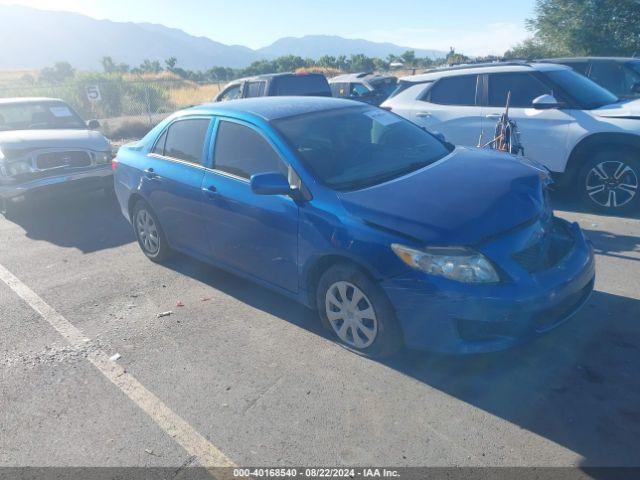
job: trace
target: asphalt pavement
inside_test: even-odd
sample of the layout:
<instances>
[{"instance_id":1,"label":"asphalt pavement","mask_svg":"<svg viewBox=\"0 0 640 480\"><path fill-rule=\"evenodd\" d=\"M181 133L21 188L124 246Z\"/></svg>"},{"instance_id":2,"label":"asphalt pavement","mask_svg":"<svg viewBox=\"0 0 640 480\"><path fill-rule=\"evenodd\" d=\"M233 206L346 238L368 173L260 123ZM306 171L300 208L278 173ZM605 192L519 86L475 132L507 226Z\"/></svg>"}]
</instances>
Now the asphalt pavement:
<instances>
[{"instance_id":1,"label":"asphalt pavement","mask_svg":"<svg viewBox=\"0 0 640 480\"><path fill-rule=\"evenodd\" d=\"M640 219L589 214L566 198L554 198L560 216L579 223L593 242L597 256L597 282L590 302L574 319L541 339L511 350L486 355L450 356L408 351L384 362L366 359L340 348L321 328L313 312L258 286L217 269L180 256L162 267L145 259L114 199L96 194L37 205L13 220L0 218L0 432L0 466L182 466L197 463L251 465L526 466L640 466Z\"/></svg>"}]
</instances>

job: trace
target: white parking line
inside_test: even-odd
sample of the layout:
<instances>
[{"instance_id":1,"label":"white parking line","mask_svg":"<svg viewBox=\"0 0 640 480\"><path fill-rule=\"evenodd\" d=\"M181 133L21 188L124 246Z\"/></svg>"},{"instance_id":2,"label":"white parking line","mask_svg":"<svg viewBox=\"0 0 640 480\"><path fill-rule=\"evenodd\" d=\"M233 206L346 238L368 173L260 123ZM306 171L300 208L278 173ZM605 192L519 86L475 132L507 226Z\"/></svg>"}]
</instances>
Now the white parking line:
<instances>
[{"instance_id":1,"label":"white parking line","mask_svg":"<svg viewBox=\"0 0 640 480\"><path fill-rule=\"evenodd\" d=\"M88 360L92 364L142 410L163 430L177 442L189 455L194 456L199 464L204 467L232 467L236 465L214 445L200 434L182 418L173 411L116 362L111 361L107 353L99 351L89 355ZM52 307L2 265L0 265L0 279L6 284L59 333L71 345L79 345L89 341L81 331L74 326Z\"/></svg>"}]
</instances>

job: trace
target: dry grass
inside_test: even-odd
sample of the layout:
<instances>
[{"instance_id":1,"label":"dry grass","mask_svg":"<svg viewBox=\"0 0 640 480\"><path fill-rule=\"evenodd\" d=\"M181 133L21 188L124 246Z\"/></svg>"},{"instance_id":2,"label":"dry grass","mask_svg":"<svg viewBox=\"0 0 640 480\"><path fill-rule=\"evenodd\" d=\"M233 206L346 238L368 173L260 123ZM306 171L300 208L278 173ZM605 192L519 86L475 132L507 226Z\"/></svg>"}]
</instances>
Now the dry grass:
<instances>
[{"instance_id":1,"label":"dry grass","mask_svg":"<svg viewBox=\"0 0 640 480\"><path fill-rule=\"evenodd\" d=\"M168 91L169 101L178 108L182 108L192 105L211 102L213 100L220 90L219 84L202 84L202 85L190 82L186 82L185 85L177 88L173 88Z\"/></svg>"}]
</instances>

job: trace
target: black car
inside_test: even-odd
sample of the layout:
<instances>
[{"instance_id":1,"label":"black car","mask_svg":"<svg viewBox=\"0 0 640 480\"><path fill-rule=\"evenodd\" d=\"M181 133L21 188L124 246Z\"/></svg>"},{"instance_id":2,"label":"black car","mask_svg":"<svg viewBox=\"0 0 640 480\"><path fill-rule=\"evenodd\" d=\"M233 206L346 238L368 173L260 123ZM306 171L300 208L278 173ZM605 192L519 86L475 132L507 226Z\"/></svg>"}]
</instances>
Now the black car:
<instances>
[{"instance_id":1,"label":"black car","mask_svg":"<svg viewBox=\"0 0 640 480\"><path fill-rule=\"evenodd\" d=\"M302 72L294 73L289 72L285 73L265 74L235 80L228 84L215 98L215 102L244 98L271 96L332 96L330 88L326 78L323 74Z\"/></svg>"},{"instance_id":2,"label":"black car","mask_svg":"<svg viewBox=\"0 0 640 480\"><path fill-rule=\"evenodd\" d=\"M357 73L342 75L331 78L329 82L333 97L352 99L375 105L379 105L386 100L395 89L397 84L397 78L392 76L387 76L377 75L370 72Z\"/></svg>"},{"instance_id":3,"label":"black car","mask_svg":"<svg viewBox=\"0 0 640 480\"><path fill-rule=\"evenodd\" d=\"M566 65L607 89L622 99L640 98L640 58L610 57L576 57L572 58L558 58L541 60L541 62L553 63L557 63Z\"/></svg>"}]
</instances>

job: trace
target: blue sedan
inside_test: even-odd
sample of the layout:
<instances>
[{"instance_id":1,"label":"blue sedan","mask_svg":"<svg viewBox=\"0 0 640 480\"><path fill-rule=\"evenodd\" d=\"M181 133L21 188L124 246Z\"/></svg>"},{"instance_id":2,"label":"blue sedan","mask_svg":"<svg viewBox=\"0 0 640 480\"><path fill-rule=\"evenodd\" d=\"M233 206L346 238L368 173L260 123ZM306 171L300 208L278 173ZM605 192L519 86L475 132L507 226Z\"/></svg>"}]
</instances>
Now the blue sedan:
<instances>
[{"instance_id":1,"label":"blue sedan","mask_svg":"<svg viewBox=\"0 0 640 480\"><path fill-rule=\"evenodd\" d=\"M547 196L548 176L544 169L525 159L486 150L455 147L390 112L357 102L328 98L271 98L247 99L196 107L173 114L137 143L122 147L113 163L116 193L123 213L132 224L141 249L152 260L161 262L175 250L241 275L316 309L322 322L343 345L366 356L386 356L403 347L462 353L483 352L506 348L549 331L571 317L587 301L593 289L595 273L593 251L579 227L553 216Z\"/></svg>"}]
</instances>

